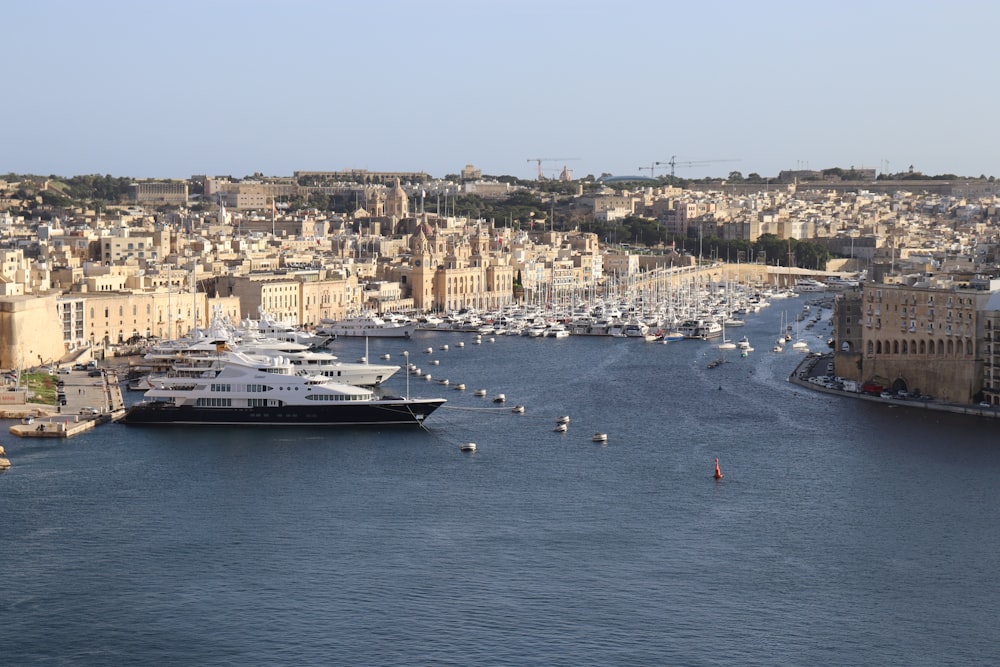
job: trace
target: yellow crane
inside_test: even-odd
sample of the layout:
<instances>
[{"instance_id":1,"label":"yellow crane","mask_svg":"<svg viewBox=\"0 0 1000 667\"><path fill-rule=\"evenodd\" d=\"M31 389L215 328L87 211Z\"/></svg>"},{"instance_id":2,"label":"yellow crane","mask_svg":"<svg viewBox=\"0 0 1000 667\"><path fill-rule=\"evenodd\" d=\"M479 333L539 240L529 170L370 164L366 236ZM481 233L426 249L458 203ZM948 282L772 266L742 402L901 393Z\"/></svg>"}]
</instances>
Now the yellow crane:
<instances>
[{"instance_id":1,"label":"yellow crane","mask_svg":"<svg viewBox=\"0 0 1000 667\"><path fill-rule=\"evenodd\" d=\"M538 169L538 180L545 180L542 168L542 162L556 162L573 161L581 158L569 157L571 158L531 158L527 159L527 162L536 162Z\"/></svg>"},{"instance_id":2,"label":"yellow crane","mask_svg":"<svg viewBox=\"0 0 1000 667\"><path fill-rule=\"evenodd\" d=\"M701 160L677 161L675 156L671 156L670 160L666 161L659 161L655 162L656 166L670 165L670 176L672 182L675 174L675 167L690 167L703 166L723 162L739 162L741 159L721 159Z\"/></svg>"}]
</instances>

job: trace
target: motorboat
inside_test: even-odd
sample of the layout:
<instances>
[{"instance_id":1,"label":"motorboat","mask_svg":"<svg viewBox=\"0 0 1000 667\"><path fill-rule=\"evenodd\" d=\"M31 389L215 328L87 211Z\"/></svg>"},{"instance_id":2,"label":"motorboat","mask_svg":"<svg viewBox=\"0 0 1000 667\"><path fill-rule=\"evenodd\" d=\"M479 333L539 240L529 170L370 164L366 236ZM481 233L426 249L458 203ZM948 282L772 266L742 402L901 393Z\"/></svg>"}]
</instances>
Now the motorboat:
<instances>
[{"instance_id":1,"label":"motorboat","mask_svg":"<svg viewBox=\"0 0 1000 667\"><path fill-rule=\"evenodd\" d=\"M608 437L606 433L597 432L592 437L592 442L605 443L608 441Z\"/></svg>"},{"instance_id":2,"label":"motorboat","mask_svg":"<svg viewBox=\"0 0 1000 667\"><path fill-rule=\"evenodd\" d=\"M477 447L476 443L472 442L465 442L460 445L460 451L464 452L468 452L472 453L477 451Z\"/></svg>"},{"instance_id":3,"label":"motorboat","mask_svg":"<svg viewBox=\"0 0 1000 667\"><path fill-rule=\"evenodd\" d=\"M324 318L316 331L320 334L337 337L381 337L410 338L417 327L413 322L389 319L384 319L373 313L365 313L358 315L338 320Z\"/></svg>"},{"instance_id":4,"label":"motorboat","mask_svg":"<svg viewBox=\"0 0 1000 667\"><path fill-rule=\"evenodd\" d=\"M371 389L335 382L325 376L304 376L298 374L295 366L286 359L278 358L261 359L240 353L232 353L221 368L209 377L193 377L167 385L156 386L146 392L143 400L128 409L121 421L131 425L283 425L320 426L417 425L447 401L442 398L416 398L376 395Z\"/></svg>"},{"instance_id":5,"label":"motorboat","mask_svg":"<svg viewBox=\"0 0 1000 667\"><path fill-rule=\"evenodd\" d=\"M829 288L827 284L811 278L799 278L795 284L795 290L801 292L812 292L825 291Z\"/></svg>"}]
</instances>

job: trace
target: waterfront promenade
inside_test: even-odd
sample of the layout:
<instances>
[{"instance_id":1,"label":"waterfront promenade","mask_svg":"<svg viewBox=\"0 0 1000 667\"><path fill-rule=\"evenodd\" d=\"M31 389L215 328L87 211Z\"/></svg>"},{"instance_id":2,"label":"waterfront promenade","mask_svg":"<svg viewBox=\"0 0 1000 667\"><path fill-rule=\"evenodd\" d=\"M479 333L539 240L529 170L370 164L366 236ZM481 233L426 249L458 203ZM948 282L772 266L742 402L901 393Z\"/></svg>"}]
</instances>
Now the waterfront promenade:
<instances>
[{"instance_id":1,"label":"waterfront promenade","mask_svg":"<svg viewBox=\"0 0 1000 667\"><path fill-rule=\"evenodd\" d=\"M869 394L828 387L810 382L809 378L825 375L825 364L832 359L832 353L819 356L808 355L802 359L788 378L788 381L803 388L844 398L884 404L893 407L903 407L990 418L1000 418L1000 409L991 406L951 403L932 399L895 396L890 398Z\"/></svg>"},{"instance_id":2,"label":"waterfront promenade","mask_svg":"<svg viewBox=\"0 0 1000 667\"><path fill-rule=\"evenodd\" d=\"M90 375L90 371L75 370L59 374L64 383L60 390L65 397L65 404L57 407L26 404L20 417L21 423L10 426L9 431L12 435L29 438L68 438L92 429L98 425L116 420L124 413L124 403L117 375L114 371L105 369L97 375Z\"/></svg>"}]
</instances>

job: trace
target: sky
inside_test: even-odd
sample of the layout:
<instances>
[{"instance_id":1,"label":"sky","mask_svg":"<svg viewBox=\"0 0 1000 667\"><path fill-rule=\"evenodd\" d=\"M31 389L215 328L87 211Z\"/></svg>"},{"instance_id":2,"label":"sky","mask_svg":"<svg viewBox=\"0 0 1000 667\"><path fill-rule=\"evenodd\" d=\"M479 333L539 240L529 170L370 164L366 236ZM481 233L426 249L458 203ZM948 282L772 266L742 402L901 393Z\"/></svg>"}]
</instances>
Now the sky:
<instances>
[{"instance_id":1,"label":"sky","mask_svg":"<svg viewBox=\"0 0 1000 667\"><path fill-rule=\"evenodd\" d=\"M894 174L911 168L925 174L1000 175L1000 90L995 37L1000 22L1000 3L984 0L795 2L486 0L281 0L179 0L163 3L122 0L31 0L4 8L5 93L0 108L0 173L185 178L195 174L289 176L296 170L422 171L441 178L471 164L486 174L534 178L539 168L550 178L567 166L577 178L589 175L664 175L672 158L678 177L726 176L733 171L770 177L788 169L869 168Z\"/></svg>"}]
</instances>

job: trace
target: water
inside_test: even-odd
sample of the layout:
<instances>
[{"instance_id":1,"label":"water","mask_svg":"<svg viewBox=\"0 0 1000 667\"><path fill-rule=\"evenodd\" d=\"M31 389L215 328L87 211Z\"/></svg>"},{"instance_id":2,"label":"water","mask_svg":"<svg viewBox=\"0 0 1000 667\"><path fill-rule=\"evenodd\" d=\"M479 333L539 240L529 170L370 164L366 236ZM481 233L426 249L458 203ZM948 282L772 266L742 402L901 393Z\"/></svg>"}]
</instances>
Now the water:
<instances>
[{"instance_id":1,"label":"water","mask_svg":"<svg viewBox=\"0 0 1000 667\"><path fill-rule=\"evenodd\" d=\"M14 467L0 476L0 618L3 664L354 665L700 665L987 664L1000 654L995 622L1000 514L992 491L1000 464L992 422L865 403L809 392L784 381L801 356L770 353L782 312L798 313L800 299L777 303L729 336L747 334L757 350L744 360L733 351L719 368L705 368L719 353L709 342L685 341L665 346L635 340L507 338L473 346L471 334L430 333L411 341L371 341L369 357L409 350L411 359L436 380L409 379L412 395L444 395L450 404L430 417L427 430L215 429L154 430L112 424L64 442L3 439ZM347 361L364 355L363 342L340 341L336 352ZM551 431L559 414L573 418L566 434ZM464 393L436 383L442 377L468 385ZM465 440L479 444L475 455L457 450ZM607 446L590 442L596 431L609 433ZM503 391L508 405L496 408L489 398ZM711 480L716 455L726 478ZM524 416L509 413L517 402L528 408ZM392 389L406 391L402 374Z\"/></svg>"}]
</instances>

